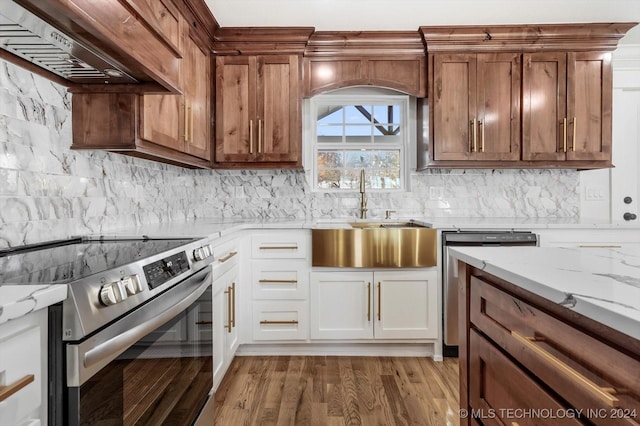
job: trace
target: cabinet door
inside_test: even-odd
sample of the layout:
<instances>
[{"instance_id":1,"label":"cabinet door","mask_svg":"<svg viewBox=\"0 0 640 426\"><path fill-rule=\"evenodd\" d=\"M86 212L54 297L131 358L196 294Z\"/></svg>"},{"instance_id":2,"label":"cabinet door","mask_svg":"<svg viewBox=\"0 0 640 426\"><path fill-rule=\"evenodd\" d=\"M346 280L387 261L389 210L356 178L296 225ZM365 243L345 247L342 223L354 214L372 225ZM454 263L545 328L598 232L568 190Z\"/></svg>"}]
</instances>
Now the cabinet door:
<instances>
[{"instance_id":1,"label":"cabinet door","mask_svg":"<svg viewBox=\"0 0 640 426\"><path fill-rule=\"evenodd\" d=\"M184 100L184 109L185 130L184 134L185 144L185 151L190 154L207 160L211 160L210 116L211 112L210 89L211 84L210 57L194 40L190 35L185 35L184 60L186 66L182 68L183 84L185 93Z\"/></svg>"},{"instance_id":2,"label":"cabinet door","mask_svg":"<svg viewBox=\"0 0 640 426\"><path fill-rule=\"evenodd\" d=\"M311 274L311 316L310 323L312 339L373 339L373 276L371 272L318 272Z\"/></svg>"},{"instance_id":3,"label":"cabinet door","mask_svg":"<svg viewBox=\"0 0 640 426\"><path fill-rule=\"evenodd\" d=\"M299 85L299 62L297 56L262 56L258 58L257 69L257 161L272 162L299 162L301 147L301 129Z\"/></svg>"},{"instance_id":4,"label":"cabinet door","mask_svg":"<svg viewBox=\"0 0 640 426\"><path fill-rule=\"evenodd\" d=\"M567 160L596 160L611 161L612 109L612 84L611 53L594 52L568 53L567 70L567 115L569 122Z\"/></svg>"},{"instance_id":5,"label":"cabinet door","mask_svg":"<svg viewBox=\"0 0 640 426\"><path fill-rule=\"evenodd\" d=\"M529 53L523 55L523 138L522 142L523 150L523 160L542 161L560 161L565 160L568 125L566 113L566 53Z\"/></svg>"},{"instance_id":6,"label":"cabinet door","mask_svg":"<svg viewBox=\"0 0 640 426\"><path fill-rule=\"evenodd\" d=\"M467 160L473 152L473 121L476 116L476 54L455 54L447 55L443 54L433 56L433 79L430 96L433 101L432 138L434 160Z\"/></svg>"},{"instance_id":7,"label":"cabinet door","mask_svg":"<svg viewBox=\"0 0 640 426\"><path fill-rule=\"evenodd\" d=\"M216 57L216 144L215 161L220 163L227 162L248 162L254 160L257 139L255 118L256 114L255 98L256 86L256 57L239 56L235 57Z\"/></svg>"},{"instance_id":8,"label":"cabinet door","mask_svg":"<svg viewBox=\"0 0 640 426\"><path fill-rule=\"evenodd\" d=\"M494 160L503 161L520 160L520 98L521 90L520 54L514 53L505 54L477 54L477 129L472 129L475 133L474 153L472 158L478 160Z\"/></svg>"},{"instance_id":9,"label":"cabinet door","mask_svg":"<svg viewBox=\"0 0 640 426\"><path fill-rule=\"evenodd\" d=\"M437 271L403 271L401 272L378 272L374 273L375 291L375 338L427 339L438 337L437 317Z\"/></svg>"},{"instance_id":10,"label":"cabinet door","mask_svg":"<svg viewBox=\"0 0 640 426\"><path fill-rule=\"evenodd\" d=\"M226 282L224 276L215 280L213 284L213 311L212 315L213 327L213 385L214 389L218 386L226 370L225 345L225 341L228 330L228 317L227 313L228 307L228 298Z\"/></svg>"},{"instance_id":11,"label":"cabinet door","mask_svg":"<svg viewBox=\"0 0 640 426\"><path fill-rule=\"evenodd\" d=\"M231 324L230 328L225 335L225 347L227 363L231 362L239 345L239 336L236 318L239 311L238 308L238 299L237 295L238 287L238 267L234 266L228 273L227 286L228 308L227 317Z\"/></svg>"}]
</instances>

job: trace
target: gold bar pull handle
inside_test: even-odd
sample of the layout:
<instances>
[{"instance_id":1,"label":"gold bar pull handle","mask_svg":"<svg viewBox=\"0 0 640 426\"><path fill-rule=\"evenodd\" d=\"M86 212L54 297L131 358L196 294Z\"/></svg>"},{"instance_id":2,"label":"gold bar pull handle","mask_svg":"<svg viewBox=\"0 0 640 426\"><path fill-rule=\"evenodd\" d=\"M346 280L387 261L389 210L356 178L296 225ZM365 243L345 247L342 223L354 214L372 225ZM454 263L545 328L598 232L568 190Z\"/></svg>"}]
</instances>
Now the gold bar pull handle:
<instances>
[{"instance_id":1,"label":"gold bar pull handle","mask_svg":"<svg viewBox=\"0 0 640 426\"><path fill-rule=\"evenodd\" d=\"M298 280L292 279L261 279L260 278L259 283L266 284L282 284L280 283L287 284L293 284L298 283Z\"/></svg>"},{"instance_id":2,"label":"gold bar pull handle","mask_svg":"<svg viewBox=\"0 0 640 426\"><path fill-rule=\"evenodd\" d=\"M511 335L529 349L543 359L554 366L558 371L566 376L602 401L607 405L611 407L617 407L619 403L619 399L610 394L611 389L601 387L568 365L551 354L535 343L536 337L527 337L522 335L515 331L511 331Z\"/></svg>"},{"instance_id":3,"label":"gold bar pull handle","mask_svg":"<svg viewBox=\"0 0 640 426\"><path fill-rule=\"evenodd\" d=\"M295 245L290 245L292 246L260 246L259 249L262 250L297 250L299 246Z\"/></svg>"},{"instance_id":4,"label":"gold bar pull handle","mask_svg":"<svg viewBox=\"0 0 640 426\"><path fill-rule=\"evenodd\" d=\"M190 132L190 139L189 137L190 142L193 142L194 140L194 115L193 106L194 105L190 104L189 113L190 111L190 124L189 128Z\"/></svg>"},{"instance_id":5,"label":"gold bar pull handle","mask_svg":"<svg viewBox=\"0 0 640 426\"><path fill-rule=\"evenodd\" d=\"M262 151L262 133L263 135L262 121L260 118L258 121L258 153L261 153Z\"/></svg>"},{"instance_id":6,"label":"gold bar pull handle","mask_svg":"<svg viewBox=\"0 0 640 426\"><path fill-rule=\"evenodd\" d=\"M371 321L371 282L368 282L367 289L367 321Z\"/></svg>"},{"instance_id":7,"label":"gold bar pull handle","mask_svg":"<svg viewBox=\"0 0 640 426\"><path fill-rule=\"evenodd\" d=\"M218 262L223 263L227 261L231 258L235 256L237 253L237 251L231 251L226 255L218 260Z\"/></svg>"},{"instance_id":8,"label":"gold bar pull handle","mask_svg":"<svg viewBox=\"0 0 640 426\"><path fill-rule=\"evenodd\" d=\"M254 153L253 144L253 120L250 120L249 127L249 153L252 154Z\"/></svg>"},{"instance_id":9,"label":"gold bar pull handle","mask_svg":"<svg viewBox=\"0 0 640 426\"><path fill-rule=\"evenodd\" d=\"M476 152L477 150L477 121L474 117L474 119L469 121L472 128L472 136L470 139L470 143L469 152Z\"/></svg>"},{"instance_id":10,"label":"gold bar pull handle","mask_svg":"<svg viewBox=\"0 0 640 426\"><path fill-rule=\"evenodd\" d=\"M381 302L382 304L381 295L381 284L379 281L377 286L378 290L378 302L377 300L378 306L377 305L378 309L377 316L378 321L381 321Z\"/></svg>"},{"instance_id":11,"label":"gold bar pull handle","mask_svg":"<svg viewBox=\"0 0 640 426\"><path fill-rule=\"evenodd\" d=\"M198 321L194 323L197 325L210 325L214 322L210 321Z\"/></svg>"},{"instance_id":12,"label":"gold bar pull handle","mask_svg":"<svg viewBox=\"0 0 640 426\"><path fill-rule=\"evenodd\" d=\"M234 282L233 281L231 289L232 299L231 309L232 313L232 322L231 320L232 327L236 327L236 307L235 309L236 301L236 283Z\"/></svg>"},{"instance_id":13,"label":"gold bar pull handle","mask_svg":"<svg viewBox=\"0 0 640 426\"><path fill-rule=\"evenodd\" d=\"M226 330L227 328L228 333L231 333L231 328L232 330L231 323L232 323L231 316L231 287L227 287L227 290L223 293L227 295L227 320L228 324L224 326Z\"/></svg>"},{"instance_id":14,"label":"gold bar pull handle","mask_svg":"<svg viewBox=\"0 0 640 426\"><path fill-rule=\"evenodd\" d=\"M24 388L31 383L34 382L34 374L29 374L8 385L4 386L0 386L0 402L4 401L17 392Z\"/></svg>"},{"instance_id":15,"label":"gold bar pull handle","mask_svg":"<svg viewBox=\"0 0 640 426\"><path fill-rule=\"evenodd\" d=\"M574 153L576 149L576 141L577 123L577 117L573 117L573 128L572 143L572 147L571 149Z\"/></svg>"},{"instance_id":16,"label":"gold bar pull handle","mask_svg":"<svg viewBox=\"0 0 640 426\"><path fill-rule=\"evenodd\" d=\"M299 323L299 321L297 320L262 320L261 319L260 324L267 324L274 325L272 324L281 325L295 325Z\"/></svg>"},{"instance_id":17,"label":"gold bar pull handle","mask_svg":"<svg viewBox=\"0 0 640 426\"><path fill-rule=\"evenodd\" d=\"M189 132L188 127L189 123L188 114L188 103L185 99L184 106L184 121L183 125L184 129L184 141L188 143L189 137Z\"/></svg>"},{"instance_id":18,"label":"gold bar pull handle","mask_svg":"<svg viewBox=\"0 0 640 426\"><path fill-rule=\"evenodd\" d=\"M480 120L479 123L479 125L481 129L481 139L480 152L484 152L485 146L485 125L484 120Z\"/></svg>"},{"instance_id":19,"label":"gold bar pull handle","mask_svg":"<svg viewBox=\"0 0 640 426\"><path fill-rule=\"evenodd\" d=\"M566 153L567 151L567 118L564 118L562 123L563 125L563 152Z\"/></svg>"}]
</instances>

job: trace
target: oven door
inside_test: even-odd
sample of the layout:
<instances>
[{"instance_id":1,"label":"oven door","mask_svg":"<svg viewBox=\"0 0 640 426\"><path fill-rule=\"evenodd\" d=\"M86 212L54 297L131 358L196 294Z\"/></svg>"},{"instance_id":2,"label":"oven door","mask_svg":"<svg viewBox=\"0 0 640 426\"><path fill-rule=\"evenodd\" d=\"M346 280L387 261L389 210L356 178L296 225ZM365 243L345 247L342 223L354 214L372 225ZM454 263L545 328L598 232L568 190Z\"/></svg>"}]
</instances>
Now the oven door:
<instances>
[{"instance_id":1,"label":"oven door","mask_svg":"<svg viewBox=\"0 0 640 426\"><path fill-rule=\"evenodd\" d=\"M111 424L116 425L151 424L190 424L196 419L212 388L212 278L212 267L207 267L186 279L141 307L79 344L68 344L66 349L67 365L67 425Z\"/></svg>"}]
</instances>

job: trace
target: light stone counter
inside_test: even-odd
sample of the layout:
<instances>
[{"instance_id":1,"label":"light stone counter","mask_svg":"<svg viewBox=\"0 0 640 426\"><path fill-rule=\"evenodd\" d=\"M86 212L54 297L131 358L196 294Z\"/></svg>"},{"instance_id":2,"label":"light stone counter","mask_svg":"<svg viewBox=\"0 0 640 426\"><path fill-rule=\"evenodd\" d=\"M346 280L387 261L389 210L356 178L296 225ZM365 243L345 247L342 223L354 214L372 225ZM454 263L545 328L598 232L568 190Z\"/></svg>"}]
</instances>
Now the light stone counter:
<instances>
[{"instance_id":1,"label":"light stone counter","mask_svg":"<svg viewBox=\"0 0 640 426\"><path fill-rule=\"evenodd\" d=\"M471 265L538 295L628 335L640 341L640 249L513 247L458 247L449 249L451 255Z\"/></svg>"}]
</instances>

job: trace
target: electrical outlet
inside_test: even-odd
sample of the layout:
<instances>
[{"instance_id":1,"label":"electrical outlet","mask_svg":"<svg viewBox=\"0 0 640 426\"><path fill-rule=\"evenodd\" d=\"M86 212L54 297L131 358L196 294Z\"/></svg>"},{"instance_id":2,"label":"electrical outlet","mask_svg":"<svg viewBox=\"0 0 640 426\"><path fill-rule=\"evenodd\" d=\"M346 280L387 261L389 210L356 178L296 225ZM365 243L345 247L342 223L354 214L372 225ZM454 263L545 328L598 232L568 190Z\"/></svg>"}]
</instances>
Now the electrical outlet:
<instances>
[{"instance_id":1,"label":"electrical outlet","mask_svg":"<svg viewBox=\"0 0 640 426\"><path fill-rule=\"evenodd\" d=\"M593 186L587 186L585 189L585 200L590 201L600 201L605 199L606 192L604 187L597 185Z\"/></svg>"}]
</instances>

